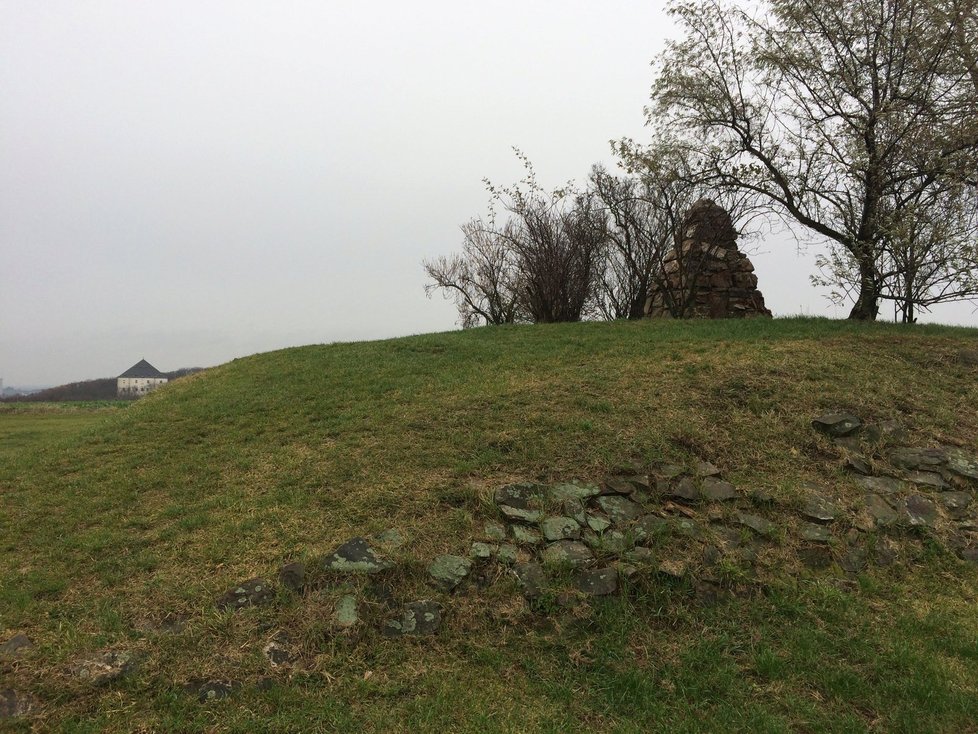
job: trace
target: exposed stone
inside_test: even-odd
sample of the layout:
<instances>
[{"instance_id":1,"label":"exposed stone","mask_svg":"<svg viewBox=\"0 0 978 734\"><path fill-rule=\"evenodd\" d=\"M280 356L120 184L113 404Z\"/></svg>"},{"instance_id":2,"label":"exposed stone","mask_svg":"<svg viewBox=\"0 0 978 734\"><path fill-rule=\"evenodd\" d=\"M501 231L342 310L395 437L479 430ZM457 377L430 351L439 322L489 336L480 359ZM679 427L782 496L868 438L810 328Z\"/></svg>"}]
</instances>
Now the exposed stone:
<instances>
[{"instance_id":1,"label":"exposed stone","mask_svg":"<svg viewBox=\"0 0 978 734\"><path fill-rule=\"evenodd\" d=\"M890 495L902 492L906 489L906 483L891 477L859 476L854 478L857 483L871 492Z\"/></svg>"},{"instance_id":2,"label":"exposed stone","mask_svg":"<svg viewBox=\"0 0 978 734\"><path fill-rule=\"evenodd\" d=\"M438 586L449 591L455 588L471 571L472 564L469 559L460 556L445 554L436 557L429 565L427 570L429 575Z\"/></svg>"},{"instance_id":3,"label":"exposed stone","mask_svg":"<svg viewBox=\"0 0 978 734\"><path fill-rule=\"evenodd\" d=\"M491 558L493 553L493 546L482 542L473 542L471 546L469 556L473 559L481 561L487 560Z\"/></svg>"},{"instance_id":4,"label":"exposed stone","mask_svg":"<svg viewBox=\"0 0 978 734\"><path fill-rule=\"evenodd\" d=\"M305 567L303 563L299 562L289 562L280 567L278 574L278 579L282 586L294 592L298 592L303 589L305 581Z\"/></svg>"},{"instance_id":5,"label":"exposed stone","mask_svg":"<svg viewBox=\"0 0 978 734\"><path fill-rule=\"evenodd\" d=\"M241 686L238 682L226 679L213 679L207 680L193 679L184 686L185 690L197 697L199 702L206 703L227 698L236 690Z\"/></svg>"},{"instance_id":6,"label":"exposed stone","mask_svg":"<svg viewBox=\"0 0 978 734\"><path fill-rule=\"evenodd\" d=\"M217 607L222 610L237 609L249 606L258 606L268 603L274 599L274 591L268 582L260 578L253 578L236 585L224 593L217 601Z\"/></svg>"},{"instance_id":7,"label":"exposed stone","mask_svg":"<svg viewBox=\"0 0 978 734\"><path fill-rule=\"evenodd\" d=\"M864 498L866 509L872 521L874 526L886 526L895 522L899 516L886 499L877 494L867 493Z\"/></svg>"},{"instance_id":8,"label":"exposed stone","mask_svg":"<svg viewBox=\"0 0 978 734\"><path fill-rule=\"evenodd\" d=\"M27 716L36 706L35 699L30 695L14 689L6 688L0 690L0 720L14 719Z\"/></svg>"},{"instance_id":9,"label":"exposed stone","mask_svg":"<svg viewBox=\"0 0 978 734\"><path fill-rule=\"evenodd\" d=\"M691 519L683 517L677 517L671 519L669 523L670 531L675 535L690 538L699 538L703 532L701 526L695 521Z\"/></svg>"},{"instance_id":10,"label":"exposed stone","mask_svg":"<svg viewBox=\"0 0 978 734\"><path fill-rule=\"evenodd\" d=\"M749 528L760 535L772 535L776 529L776 525L761 517L756 515L745 513L738 513L735 520L740 524Z\"/></svg>"},{"instance_id":11,"label":"exposed stone","mask_svg":"<svg viewBox=\"0 0 978 734\"><path fill-rule=\"evenodd\" d=\"M889 566L896 562L899 556L899 549L895 542L885 538L877 544L873 550L873 560L876 565L882 567Z\"/></svg>"},{"instance_id":12,"label":"exposed stone","mask_svg":"<svg viewBox=\"0 0 978 734\"><path fill-rule=\"evenodd\" d=\"M327 570L345 573L376 573L392 568L394 563L376 552L369 544L367 540L361 537L356 537L345 542L326 558L324 564Z\"/></svg>"},{"instance_id":13,"label":"exposed stone","mask_svg":"<svg viewBox=\"0 0 978 734\"><path fill-rule=\"evenodd\" d=\"M631 495L636 489L635 485L627 479L622 477L609 477L603 482L601 494L610 495Z\"/></svg>"},{"instance_id":14,"label":"exposed stone","mask_svg":"<svg viewBox=\"0 0 978 734\"><path fill-rule=\"evenodd\" d=\"M951 491L942 493L937 497L947 510L953 514L958 515L967 509L972 504L972 497L971 493L960 491Z\"/></svg>"},{"instance_id":15,"label":"exposed stone","mask_svg":"<svg viewBox=\"0 0 978 734\"><path fill-rule=\"evenodd\" d=\"M849 436L858 431L862 424L861 420L856 416L846 413L827 413L817 417L811 421L814 429L832 438L839 438Z\"/></svg>"},{"instance_id":16,"label":"exposed stone","mask_svg":"<svg viewBox=\"0 0 978 734\"><path fill-rule=\"evenodd\" d=\"M442 620L440 607L436 602L428 600L421 600L404 605L400 617L386 621L383 628L383 634L388 637L405 636L425 636L435 634L439 628Z\"/></svg>"},{"instance_id":17,"label":"exposed stone","mask_svg":"<svg viewBox=\"0 0 978 734\"><path fill-rule=\"evenodd\" d=\"M262 649L263 654L272 666L275 667L293 662L296 656L291 652L287 646L287 638L283 635L268 642Z\"/></svg>"},{"instance_id":18,"label":"exposed stone","mask_svg":"<svg viewBox=\"0 0 978 734\"><path fill-rule=\"evenodd\" d=\"M721 473L720 469L710 462L700 460L694 463L694 471L697 476L702 478L713 477L718 477Z\"/></svg>"},{"instance_id":19,"label":"exposed stone","mask_svg":"<svg viewBox=\"0 0 978 734\"><path fill-rule=\"evenodd\" d=\"M519 555L517 547L511 544L501 544L496 555L498 561L504 565L511 566L517 563Z\"/></svg>"},{"instance_id":20,"label":"exposed stone","mask_svg":"<svg viewBox=\"0 0 978 734\"><path fill-rule=\"evenodd\" d=\"M658 478L662 479L669 480L679 477L684 473L683 467L673 464L660 464L653 468L653 475Z\"/></svg>"},{"instance_id":21,"label":"exposed stone","mask_svg":"<svg viewBox=\"0 0 978 734\"><path fill-rule=\"evenodd\" d=\"M842 514L842 510L828 498L822 495L813 493L809 495L800 513L810 521L820 523L829 523L833 521Z\"/></svg>"},{"instance_id":22,"label":"exposed stone","mask_svg":"<svg viewBox=\"0 0 978 734\"><path fill-rule=\"evenodd\" d=\"M581 528L577 521L569 517L555 516L553 517L548 517L541 521L540 526L544 538L548 541L554 541L567 539L574 540L581 538Z\"/></svg>"},{"instance_id":23,"label":"exposed stone","mask_svg":"<svg viewBox=\"0 0 978 734\"><path fill-rule=\"evenodd\" d=\"M846 459L846 468L859 474L866 475L872 475L873 472L872 467L866 459L858 456L851 456Z\"/></svg>"},{"instance_id":24,"label":"exposed stone","mask_svg":"<svg viewBox=\"0 0 978 734\"><path fill-rule=\"evenodd\" d=\"M590 513L586 515L586 524L592 531L600 533L611 527L611 521L604 517Z\"/></svg>"},{"instance_id":25,"label":"exposed stone","mask_svg":"<svg viewBox=\"0 0 978 734\"><path fill-rule=\"evenodd\" d=\"M947 452L947 468L952 472L962 477L973 480L978 480L978 456L970 455L959 449L952 449Z\"/></svg>"},{"instance_id":26,"label":"exposed stone","mask_svg":"<svg viewBox=\"0 0 978 734\"><path fill-rule=\"evenodd\" d=\"M901 447L893 450L890 455L890 462L900 469L930 471L944 464L948 458L944 449L932 448Z\"/></svg>"},{"instance_id":27,"label":"exposed stone","mask_svg":"<svg viewBox=\"0 0 978 734\"><path fill-rule=\"evenodd\" d=\"M337 628L343 630L350 629L358 623L359 619L357 598L349 594L341 597L337 602L334 608L332 619L333 625Z\"/></svg>"},{"instance_id":28,"label":"exposed stone","mask_svg":"<svg viewBox=\"0 0 978 734\"><path fill-rule=\"evenodd\" d=\"M612 495L598 497L596 501L599 506L611 519L614 523L623 523L635 520L643 514L643 508L639 504L620 496Z\"/></svg>"},{"instance_id":29,"label":"exposed stone","mask_svg":"<svg viewBox=\"0 0 978 734\"><path fill-rule=\"evenodd\" d=\"M648 563L652 561L655 555L651 549L641 546L637 546L627 551L622 555L628 560L637 563Z\"/></svg>"},{"instance_id":30,"label":"exposed stone","mask_svg":"<svg viewBox=\"0 0 978 734\"><path fill-rule=\"evenodd\" d=\"M671 293L675 301L691 304L685 317L700 318L738 318L764 316L770 317L771 313L765 306L763 296L757 289L757 279L753 272L754 268L748 257L738 250L736 242L738 234L728 212L709 199L701 199L692 205L684 219L682 241L664 257L664 269L668 283L665 289L652 292L645 305L644 312L647 317L658 318L671 316L666 295Z\"/></svg>"},{"instance_id":31,"label":"exposed stone","mask_svg":"<svg viewBox=\"0 0 978 734\"><path fill-rule=\"evenodd\" d=\"M600 596L614 594L618 587L618 572L613 568L601 568L603 569L582 570L575 581L576 588L583 593L594 596Z\"/></svg>"},{"instance_id":32,"label":"exposed stone","mask_svg":"<svg viewBox=\"0 0 978 734\"><path fill-rule=\"evenodd\" d=\"M517 543L533 545L543 542L543 536L536 528L522 525L516 524L511 527L512 537Z\"/></svg>"},{"instance_id":33,"label":"exposed stone","mask_svg":"<svg viewBox=\"0 0 978 734\"><path fill-rule=\"evenodd\" d=\"M802 523L799 533L800 539L811 542L828 543L832 541L832 534L826 527L812 523Z\"/></svg>"},{"instance_id":34,"label":"exposed stone","mask_svg":"<svg viewBox=\"0 0 978 734\"><path fill-rule=\"evenodd\" d=\"M684 476L677 482L669 487L666 492L666 496L673 499L677 499L686 502L695 502L699 500L701 496L699 485L697 481L691 477Z\"/></svg>"},{"instance_id":35,"label":"exposed stone","mask_svg":"<svg viewBox=\"0 0 978 734\"><path fill-rule=\"evenodd\" d=\"M501 524L494 522L487 522L484 527L484 534L487 539L501 541L506 539L506 528Z\"/></svg>"},{"instance_id":36,"label":"exposed stone","mask_svg":"<svg viewBox=\"0 0 978 734\"><path fill-rule=\"evenodd\" d=\"M544 515L542 508L549 495L547 488L533 484L515 484L502 487L496 490L494 500L502 514L509 519L533 523L538 522Z\"/></svg>"},{"instance_id":37,"label":"exposed stone","mask_svg":"<svg viewBox=\"0 0 978 734\"><path fill-rule=\"evenodd\" d=\"M774 504L775 500L772 494L764 490L758 489L754 489L749 492L748 497L754 504L762 506L769 506Z\"/></svg>"},{"instance_id":38,"label":"exposed stone","mask_svg":"<svg viewBox=\"0 0 978 734\"><path fill-rule=\"evenodd\" d=\"M578 541L564 540L549 544L544 550L542 554L543 561L548 564L562 566L560 565L578 566L592 560L594 556L591 551L585 544Z\"/></svg>"},{"instance_id":39,"label":"exposed stone","mask_svg":"<svg viewBox=\"0 0 978 734\"><path fill-rule=\"evenodd\" d=\"M941 490L950 486L939 473L934 472L916 471L912 471L907 474L908 481L919 486L930 487Z\"/></svg>"},{"instance_id":40,"label":"exposed stone","mask_svg":"<svg viewBox=\"0 0 978 734\"><path fill-rule=\"evenodd\" d=\"M919 495L912 495L906 499L904 504L901 519L911 526L933 527L938 517L938 511L936 505L929 500Z\"/></svg>"},{"instance_id":41,"label":"exposed stone","mask_svg":"<svg viewBox=\"0 0 978 734\"><path fill-rule=\"evenodd\" d=\"M17 633L0 646L0 657L17 657L35 646L25 633Z\"/></svg>"},{"instance_id":42,"label":"exposed stone","mask_svg":"<svg viewBox=\"0 0 978 734\"><path fill-rule=\"evenodd\" d=\"M589 484L581 483L575 482L557 484L550 488L550 496L553 501L560 502L567 500L585 500L601 493L601 488L594 484Z\"/></svg>"},{"instance_id":43,"label":"exposed stone","mask_svg":"<svg viewBox=\"0 0 978 734\"><path fill-rule=\"evenodd\" d=\"M591 531L586 531L583 536L584 542L591 548L597 551L614 554L620 554L631 548L634 544L632 537L618 530L610 529L601 534L597 534Z\"/></svg>"},{"instance_id":44,"label":"exposed stone","mask_svg":"<svg viewBox=\"0 0 978 734\"><path fill-rule=\"evenodd\" d=\"M538 563L526 563L515 566L515 573L523 588L524 594L527 598L533 599L538 598L544 594L548 587L548 581L543 566Z\"/></svg>"},{"instance_id":45,"label":"exposed stone","mask_svg":"<svg viewBox=\"0 0 978 734\"><path fill-rule=\"evenodd\" d=\"M135 662L132 654L126 651L116 651L105 652L89 657L83 658L75 662L72 668L74 675L79 678L97 685L104 684L117 679L133 670Z\"/></svg>"},{"instance_id":46,"label":"exposed stone","mask_svg":"<svg viewBox=\"0 0 978 734\"><path fill-rule=\"evenodd\" d=\"M703 479L701 486L701 494L704 499L708 501L725 501L737 499L738 496L734 485L728 482L710 476Z\"/></svg>"}]
</instances>

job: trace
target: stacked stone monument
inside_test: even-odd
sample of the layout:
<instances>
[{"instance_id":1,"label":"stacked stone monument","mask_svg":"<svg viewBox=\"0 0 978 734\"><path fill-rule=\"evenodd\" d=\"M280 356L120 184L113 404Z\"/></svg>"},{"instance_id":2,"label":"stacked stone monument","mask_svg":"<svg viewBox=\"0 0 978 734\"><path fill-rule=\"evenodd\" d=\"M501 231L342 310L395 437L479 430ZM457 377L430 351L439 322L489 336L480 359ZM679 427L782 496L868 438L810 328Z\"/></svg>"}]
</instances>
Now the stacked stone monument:
<instances>
[{"instance_id":1,"label":"stacked stone monument","mask_svg":"<svg viewBox=\"0 0 978 734\"><path fill-rule=\"evenodd\" d=\"M719 318L772 317L765 305L763 296L757 288L757 280L751 260L738 250L736 242L738 234L727 211L709 199L701 199L691 207L684 221L681 244L664 257L664 287L652 292L645 306L645 316L655 318L679 315L689 318ZM670 301L684 305L676 315L670 307Z\"/></svg>"}]
</instances>

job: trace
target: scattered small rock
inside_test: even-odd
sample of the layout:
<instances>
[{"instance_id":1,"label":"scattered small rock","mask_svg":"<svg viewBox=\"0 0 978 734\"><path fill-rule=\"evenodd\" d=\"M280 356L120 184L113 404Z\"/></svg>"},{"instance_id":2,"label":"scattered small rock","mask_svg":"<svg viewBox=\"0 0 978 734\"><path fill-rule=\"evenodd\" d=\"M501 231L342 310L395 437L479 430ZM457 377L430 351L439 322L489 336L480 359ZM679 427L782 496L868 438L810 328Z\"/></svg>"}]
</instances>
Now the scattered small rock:
<instances>
[{"instance_id":1,"label":"scattered small rock","mask_svg":"<svg viewBox=\"0 0 978 734\"><path fill-rule=\"evenodd\" d=\"M694 467L694 471L696 475L702 478L709 477L718 477L721 473L720 469L710 462L706 461L696 461Z\"/></svg>"},{"instance_id":2,"label":"scattered small rock","mask_svg":"<svg viewBox=\"0 0 978 734\"><path fill-rule=\"evenodd\" d=\"M581 527L573 518L561 516L555 517L548 517L541 521L540 526L544 538L548 541L554 541L567 539L574 540L579 539L581 535Z\"/></svg>"},{"instance_id":3,"label":"scattered small rock","mask_svg":"<svg viewBox=\"0 0 978 734\"><path fill-rule=\"evenodd\" d=\"M586 516L586 524L592 531L600 533L605 531L611 527L611 521L604 517L588 513Z\"/></svg>"},{"instance_id":4,"label":"scattered small rock","mask_svg":"<svg viewBox=\"0 0 978 734\"><path fill-rule=\"evenodd\" d=\"M594 596L600 596L614 594L618 588L618 572L613 568L601 568L603 569L584 570L578 576L575 583L577 589L586 594Z\"/></svg>"},{"instance_id":5,"label":"scattered small rock","mask_svg":"<svg viewBox=\"0 0 978 734\"><path fill-rule=\"evenodd\" d=\"M275 595L272 587L266 580L259 578L253 578L236 585L224 593L217 601L217 607L222 610L237 609L249 606L257 606L266 604L273 600Z\"/></svg>"},{"instance_id":6,"label":"scattered small rock","mask_svg":"<svg viewBox=\"0 0 978 734\"><path fill-rule=\"evenodd\" d=\"M305 567L303 563L299 562L291 562L283 565L279 570L278 578L282 586L294 592L299 592L303 589L305 581Z\"/></svg>"},{"instance_id":7,"label":"scattered small rock","mask_svg":"<svg viewBox=\"0 0 978 734\"><path fill-rule=\"evenodd\" d=\"M76 677L95 684L100 685L113 681L132 671L135 665L133 655L126 651L109 651L79 660L73 665L73 672Z\"/></svg>"},{"instance_id":8,"label":"scattered small rock","mask_svg":"<svg viewBox=\"0 0 978 734\"><path fill-rule=\"evenodd\" d=\"M703 533L701 526L695 521L689 518L679 517L670 519L669 524L670 532L678 536L690 538L699 538Z\"/></svg>"},{"instance_id":9,"label":"scattered small rock","mask_svg":"<svg viewBox=\"0 0 978 734\"><path fill-rule=\"evenodd\" d=\"M397 528L392 528L375 535L372 539L379 545L390 551L394 551L399 549L405 544L406 540L403 534Z\"/></svg>"},{"instance_id":10,"label":"scattered small rock","mask_svg":"<svg viewBox=\"0 0 978 734\"><path fill-rule=\"evenodd\" d=\"M639 504L621 496L612 495L598 497L596 501L600 508L611 518L612 522L619 523L626 523L638 519L643 513L643 508Z\"/></svg>"},{"instance_id":11,"label":"scattered small rock","mask_svg":"<svg viewBox=\"0 0 978 734\"><path fill-rule=\"evenodd\" d=\"M860 572L866 567L869 553L865 547L851 547L846 553L842 560L841 565L845 571L855 574Z\"/></svg>"},{"instance_id":12,"label":"scattered small rock","mask_svg":"<svg viewBox=\"0 0 978 734\"><path fill-rule=\"evenodd\" d=\"M633 529L635 535L638 540L649 540L667 534L670 529L670 524L668 520L654 515L643 515L636 523Z\"/></svg>"},{"instance_id":13,"label":"scattered small rock","mask_svg":"<svg viewBox=\"0 0 978 734\"><path fill-rule=\"evenodd\" d=\"M587 530L582 537L586 545L594 550L618 555L622 554L634 545L634 541L632 537L618 530L611 529L599 534Z\"/></svg>"},{"instance_id":14,"label":"scattered small rock","mask_svg":"<svg viewBox=\"0 0 978 734\"><path fill-rule=\"evenodd\" d=\"M716 478L711 475L703 479L700 490L703 498L708 501L727 501L737 499L738 495L733 484Z\"/></svg>"},{"instance_id":15,"label":"scattered small rock","mask_svg":"<svg viewBox=\"0 0 978 734\"><path fill-rule=\"evenodd\" d=\"M12 637L0 646L0 657L17 657L35 646L25 633L17 633Z\"/></svg>"},{"instance_id":16,"label":"scattered small rock","mask_svg":"<svg viewBox=\"0 0 978 734\"><path fill-rule=\"evenodd\" d=\"M437 585L448 591L454 589L471 571L472 564L469 559L454 555L447 554L437 556L428 567L428 573Z\"/></svg>"},{"instance_id":17,"label":"scattered small rock","mask_svg":"<svg viewBox=\"0 0 978 734\"><path fill-rule=\"evenodd\" d=\"M830 543L832 540L832 533L824 526L812 523L802 523L799 533L800 538L805 541L821 543Z\"/></svg>"},{"instance_id":18,"label":"scattered small rock","mask_svg":"<svg viewBox=\"0 0 978 734\"><path fill-rule=\"evenodd\" d=\"M384 624L383 633L387 637L404 636L423 636L435 634L439 628L442 620L440 607L435 601L423 600L406 604L399 618L389 620Z\"/></svg>"},{"instance_id":19,"label":"scattered small rock","mask_svg":"<svg viewBox=\"0 0 978 734\"><path fill-rule=\"evenodd\" d=\"M680 466L673 464L660 464L653 468L652 474L660 479L670 480L674 479L682 475L685 470Z\"/></svg>"},{"instance_id":20,"label":"scattered small rock","mask_svg":"<svg viewBox=\"0 0 978 734\"><path fill-rule=\"evenodd\" d=\"M392 568L393 562L379 555L369 544L367 540L361 537L356 537L345 542L327 557L324 564L326 569L343 573L376 573Z\"/></svg>"},{"instance_id":21,"label":"scattered small rock","mask_svg":"<svg viewBox=\"0 0 978 734\"><path fill-rule=\"evenodd\" d=\"M813 419L812 424L814 429L830 437L835 438L846 437L858 431L862 424L859 418L853 415L845 413L827 413Z\"/></svg>"},{"instance_id":22,"label":"scattered small rock","mask_svg":"<svg viewBox=\"0 0 978 734\"><path fill-rule=\"evenodd\" d=\"M951 491L941 493L938 497L941 502L951 514L958 515L967 509L972 504L972 497L971 493L960 491Z\"/></svg>"},{"instance_id":23,"label":"scattered small rock","mask_svg":"<svg viewBox=\"0 0 978 734\"><path fill-rule=\"evenodd\" d=\"M628 480L622 477L609 477L603 483L601 494L610 495L631 495L636 489L635 485Z\"/></svg>"}]
</instances>

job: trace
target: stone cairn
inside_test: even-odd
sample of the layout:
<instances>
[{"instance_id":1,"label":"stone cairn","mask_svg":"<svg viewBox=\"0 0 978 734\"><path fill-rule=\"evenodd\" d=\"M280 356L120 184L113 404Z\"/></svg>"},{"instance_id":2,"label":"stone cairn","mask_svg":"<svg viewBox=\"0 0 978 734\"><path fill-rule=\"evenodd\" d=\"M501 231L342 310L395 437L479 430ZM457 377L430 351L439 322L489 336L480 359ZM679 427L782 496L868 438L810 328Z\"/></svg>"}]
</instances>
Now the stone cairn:
<instances>
[{"instance_id":1,"label":"stone cairn","mask_svg":"<svg viewBox=\"0 0 978 734\"><path fill-rule=\"evenodd\" d=\"M676 302L688 304L684 316L694 318L720 318L771 317L771 313L765 306L763 295L757 288L757 279L750 259L738 250L736 242L738 234L727 211L709 199L701 199L691 207L685 218L681 245L668 253L664 259L665 288L651 294L645 306L645 316L654 318L671 317L666 293L671 294Z\"/></svg>"}]
</instances>

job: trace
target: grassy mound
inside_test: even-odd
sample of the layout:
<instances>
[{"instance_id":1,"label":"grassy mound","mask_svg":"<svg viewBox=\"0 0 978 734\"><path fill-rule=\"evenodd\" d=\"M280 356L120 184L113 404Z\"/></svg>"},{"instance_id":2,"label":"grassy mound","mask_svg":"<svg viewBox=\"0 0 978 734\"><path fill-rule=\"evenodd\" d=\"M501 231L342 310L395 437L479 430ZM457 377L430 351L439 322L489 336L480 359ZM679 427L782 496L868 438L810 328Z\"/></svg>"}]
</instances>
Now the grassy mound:
<instances>
[{"instance_id":1,"label":"grassy mound","mask_svg":"<svg viewBox=\"0 0 978 734\"><path fill-rule=\"evenodd\" d=\"M0 659L3 684L35 698L32 714L0 725L70 731L572 731L970 730L978 719L978 571L946 549L942 535L917 529L887 531L902 548L897 564L849 575L836 565L816 574L795 561L798 487L815 481L846 503L863 495L844 468L845 451L811 430L811 417L828 410L847 410L870 422L897 421L909 432L909 446L948 445L978 451L978 370L957 357L978 344L974 330L790 320L740 322L583 324L483 329L376 342L299 348L249 357L182 380L122 410L101 412L87 428L5 453L0 476L0 641L21 630L37 645L15 659ZM597 480L625 465L713 462L740 491L761 490L776 501L768 516L784 530L752 568L728 568L725 578L736 592L705 606L694 592L700 557L687 558L692 573L680 580L649 571L625 583L621 594L574 606L527 604L512 573L495 567L452 595L428 586L425 565L440 552L463 555L495 513L492 491L507 482ZM376 534L392 527L407 539L384 578L337 581L317 576L318 560L350 537ZM311 572L310 587L303 595L280 590L272 604L230 612L215 609L215 599L243 578L268 577L288 561L304 561ZM436 598L445 608L444 625L432 638L383 638L376 623L402 602ZM134 672L104 686L77 680L78 657L117 648L133 653ZM330 620L335 603L347 593L358 597L363 621L351 632L336 632ZM231 696L205 705L184 689L195 678L234 680ZM285 632L295 660L272 668L262 647Z\"/></svg>"}]
</instances>

